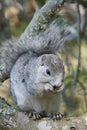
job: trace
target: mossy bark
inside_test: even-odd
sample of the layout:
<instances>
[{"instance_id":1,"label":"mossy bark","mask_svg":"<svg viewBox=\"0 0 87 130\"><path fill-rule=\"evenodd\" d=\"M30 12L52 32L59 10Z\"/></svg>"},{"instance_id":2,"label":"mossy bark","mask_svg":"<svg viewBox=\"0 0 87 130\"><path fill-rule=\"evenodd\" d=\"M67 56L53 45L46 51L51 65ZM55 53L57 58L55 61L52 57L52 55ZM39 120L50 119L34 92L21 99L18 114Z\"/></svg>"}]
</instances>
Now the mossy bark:
<instances>
[{"instance_id":1,"label":"mossy bark","mask_svg":"<svg viewBox=\"0 0 87 130\"><path fill-rule=\"evenodd\" d=\"M86 130L87 128L87 114L82 115L84 116L78 117L74 117L64 118L61 120L54 121L54 120L48 118L44 118L40 120L36 121L32 120L34 119L29 119L28 115L23 112L20 112L12 106L5 101L4 99L0 98L0 130Z\"/></svg>"}]
</instances>

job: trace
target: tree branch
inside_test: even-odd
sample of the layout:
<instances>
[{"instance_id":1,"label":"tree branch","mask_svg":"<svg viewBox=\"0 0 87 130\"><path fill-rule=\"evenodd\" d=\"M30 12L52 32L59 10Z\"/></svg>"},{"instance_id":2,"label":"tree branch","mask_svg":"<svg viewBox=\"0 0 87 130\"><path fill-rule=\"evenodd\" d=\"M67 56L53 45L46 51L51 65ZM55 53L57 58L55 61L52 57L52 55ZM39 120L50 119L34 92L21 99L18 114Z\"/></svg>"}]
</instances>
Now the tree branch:
<instances>
[{"instance_id":1,"label":"tree branch","mask_svg":"<svg viewBox=\"0 0 87 130\"><path fill-rule=\"evenodd\" d=\"M60 8L64 2L64 0L56 0L52 1L54 0L49 0L42 8L35 13L33 18L28 26L25 30L23 34L22 32L21 38L20 36L18 43L23 46L24 43L25 45L25 41L27 42L28 40L28 43L30 39L31 41L35 36L39 34L43 31L45 31L50 23L50 22L55 15L57 11L60 11Z\"/></svg>"},{"instance_id":2,"label":"tree branch","mask_svg":"<svg viewBox=\"0 0 87 130\"><path fill-rule=\"evenodd\" d=\"M31 119L30 120L27 114L26 116L26 114L22 112L18 112L17 109L16 109L6 102L4 99L0 98L0 105L1 107L2 105L2 109L0 106L0 128L2 130L56 130L54 129L67 130L65 129L70 130L86 130L86 123L85 119L84 121L82 117L74 118L75 117L69 118L65 118L61 120L55 121L51 120L53 119L46 118L40 119L42 120L35 121ZM86 116L87 115L82 116L85 118Z\"/></svg>"},{"instance_id":3,"label":"tree branch","mask_svg":"<svg viewBox=\"0 0 87 130\"><path fill-rule=\"evenodd\" d=\"M80 71L79 68L80 70L81 58L81 29L80 31L81 27L80 29L81 21L80 12L79 7L79 3L77 1L77 15L78 29L78 35L77 39L78 49L78 61L75 74L74 80L73 84L76 84L78 80L79 72Z\"/></svg>"},{"instance_id":4,"label":"tree branch","mask_svg":"<svg viewBox=\"0 0 87 130\"><path fill-rule=\"evenodd\" d=\"M78 80L78 83L82 89L84 94L84 98L86 109L86 113L87 111L87 95L86 88L83 83Z\"/></svg>"}]
</instances>

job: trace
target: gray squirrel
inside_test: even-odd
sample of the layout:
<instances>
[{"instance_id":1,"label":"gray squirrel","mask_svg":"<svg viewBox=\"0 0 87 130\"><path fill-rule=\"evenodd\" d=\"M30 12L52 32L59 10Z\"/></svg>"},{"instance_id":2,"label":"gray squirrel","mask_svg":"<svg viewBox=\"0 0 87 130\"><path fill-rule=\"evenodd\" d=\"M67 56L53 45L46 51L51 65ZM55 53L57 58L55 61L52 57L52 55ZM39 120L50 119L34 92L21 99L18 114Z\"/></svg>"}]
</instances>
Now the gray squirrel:
<instances>
[{"instance_id":1,"label":"gray squirrel","mask_svg":"<svg viewBox=\"0 0 87 130\"><path fill-rule=\"evenodd\" d=\"M59 26L53 21L47 26L46 30L39 33L32 38L31 34L26 30L23 36L23 39L22 37L18 40L15 41L15 43L11 41L7 42L7 41L3 44L1 44L0 49L0 75L3 76L7 76L7 78L10 74L10 80L11 92L13 99L21 111L30 112L29 117L33 117L35 119L40 119L41 117L48 116L53 118L56 119L62 118L63 114L59 113L60 99L62 89L63 90L64 86L63 82L64 78L64 69L63 64L61 59L56 56L55 52L61 48L63 48L63 45L74 38L76 36L76 32L75 31L72 27L64 25ZM6 50L4 51L1 50Z\"/></svg>"},{"instance_id":2,"label":"gray squirrel","mask_svg":"<svg viewBox=\"0 0 87 130\"><path fill-rule=\"evenodd\" d=\"M42 118L40 117L48 116L53 118L54 119L61 119L63 116L63 114L59 113L60 99L62 89L63 91L64 85L64 68L62 60L57 56L55 55L54 50L57 50L61 45L61 44L66 42L68 38L68 40L69 40L73 33L73 30L70 28L66 28L64 31L64 28L61 28L60 31L57 29L54 23L52 23L43 34L42 37L44 37L45 37L45 41L44 38L43 39L41 44L41 42L37 43L37 40L33 41L34 43L30 45L30 51L27 52L21 55L16 62L12 68L10 75L11 91L13 99L21 111L29 112L29 117L33 117L34 120ZM60 35L61 33L65 35L65 37L63 37L63 40L60 36L56 36L59 34ZM54 30L54 35L53 33ZM39 36L40 37L41 39L41 36Z\"/></svg>"},{"instance_id":3,"label":"gray squirrel","mask_svg":"<svg viewBox=\"0 0 87 130\"><path fill-rule=\"evenodd\" d=\"M20 57L16 62L13 68L12 69L10 77L11 85L11 92L14 100L18 107L23 111L33 112L32 116L33 116L34 119L40 119L41 117L41 113L42 115L44 111L47 115L56 113L58 114L57 116L55 114L55 119L61 118L62 114L59 114L58 112L58 110L60 102L60 95L61 89L62 91L64 87L63 83L64 77L64 69L62 61L55 55L53 54L44 54L38 57L37 56L29 57L29 55L27 54L25 54L21 56ZM52 115L50 116L54 117Z\"/></svg>"}]
</instances>

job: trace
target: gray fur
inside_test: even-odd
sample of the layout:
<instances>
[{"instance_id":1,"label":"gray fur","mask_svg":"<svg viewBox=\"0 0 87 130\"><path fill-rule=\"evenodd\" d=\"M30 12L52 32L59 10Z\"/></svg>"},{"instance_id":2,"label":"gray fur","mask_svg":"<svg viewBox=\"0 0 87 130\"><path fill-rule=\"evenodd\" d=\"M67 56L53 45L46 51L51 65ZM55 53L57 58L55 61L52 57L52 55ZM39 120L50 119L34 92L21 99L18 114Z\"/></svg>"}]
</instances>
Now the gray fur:
<instances>
[{"instance_id":1,"label":"gray fur","mask_svg":"<svg viewBox=\"0 0 87 130\"><path fill-rule=\"evenodd\" d=\"M15 102L19 107L21 110L25 111L29 111L33 110L37 112L45 111L49 113L52 112L57 112L59 107L60 99L60 93L63 89L64 85L63 86L64 70L62 61L55 55L51 53L53 53L63 47L64 44L72 39L76 36L76 33L74 29L68 26L68 27L65 25L60 27L59 28L55 22L50 23L50 24L45 31L38 33L38 35L32 36L28 34L24 36L21 40L21 38L15 42L13 42L15 43L8 41L9 44L5 43L1 45L0 52L1 52L0 57L1 55L0 64L0 79L4 76L9 77L10 74L11 90L12 96ZM46 71L47 69L50 70L50 76L49 73L47 76ZM5 49L5 51L1 50Z\"/></svg>"},{"instance_id":2,"label":"gray fur","mask_svg":"<svg viewBox=\"0 0 87 130\"><path fill-rule=\"evenodd\" d=\"M53 54L44 54L38 57L36 56L30 57L29 54L24 54L17 60L13 68L12 69L10 77L11 85L11 90L14 101L16 101L16 103L22 111L34 111L38 112L45 111L48 113L54 112L58 112L60 96L60 92L61 92L63 88L64 70L62 61L55 55ZM47 74L47 70L51 71ZM55 89L53 88L56 87Z\"/></svg>"}]
</instances>

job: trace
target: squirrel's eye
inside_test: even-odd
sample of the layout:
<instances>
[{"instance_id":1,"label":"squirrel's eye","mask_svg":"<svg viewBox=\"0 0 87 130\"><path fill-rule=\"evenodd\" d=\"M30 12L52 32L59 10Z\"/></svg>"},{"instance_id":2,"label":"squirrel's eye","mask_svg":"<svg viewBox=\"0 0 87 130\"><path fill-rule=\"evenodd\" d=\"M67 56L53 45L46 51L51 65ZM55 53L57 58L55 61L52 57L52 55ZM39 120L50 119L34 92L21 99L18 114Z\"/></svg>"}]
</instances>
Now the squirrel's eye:
<instances>
[{"instance_id":1,"label":"squirrel's eye","mask_svg":"<svg viewBox=\"0 0 87 130\"><path fill-rule=\"evenodd\" d=\"M51 73L47 68L46 73L49 75L51 75Z\"/></svg>"}]
</instances>

